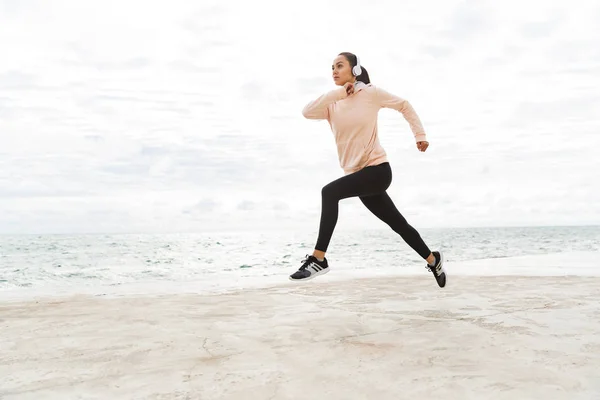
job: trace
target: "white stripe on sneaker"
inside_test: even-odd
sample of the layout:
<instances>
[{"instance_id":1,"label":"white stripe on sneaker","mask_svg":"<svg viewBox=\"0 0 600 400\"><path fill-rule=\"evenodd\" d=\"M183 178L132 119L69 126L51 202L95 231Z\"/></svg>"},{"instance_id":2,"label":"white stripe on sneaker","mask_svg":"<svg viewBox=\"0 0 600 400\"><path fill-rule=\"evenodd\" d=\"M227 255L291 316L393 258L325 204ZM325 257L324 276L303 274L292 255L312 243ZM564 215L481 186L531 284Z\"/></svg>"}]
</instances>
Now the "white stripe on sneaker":
<instances>
[{"instance_id":1,"label":"white stripe on sneaker","mask_svg":"<svg viewBox=\"0 0 600 400\"><path fill-rule=\"evenodd\" d=\"M309 267L308 268L311 273L316 273L322 270L323 268L317 264L313 262L309 265Z\"/></svg>"}]
</instances>

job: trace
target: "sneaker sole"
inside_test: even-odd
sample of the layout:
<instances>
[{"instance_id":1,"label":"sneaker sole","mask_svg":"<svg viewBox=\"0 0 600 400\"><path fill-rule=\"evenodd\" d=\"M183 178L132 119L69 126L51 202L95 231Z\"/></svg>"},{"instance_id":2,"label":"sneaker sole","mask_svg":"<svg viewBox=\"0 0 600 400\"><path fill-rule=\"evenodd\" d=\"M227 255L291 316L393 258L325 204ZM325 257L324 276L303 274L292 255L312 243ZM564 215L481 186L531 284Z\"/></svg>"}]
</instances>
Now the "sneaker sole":
<instances>
[{"instance_id":1,"label":"sneaker sole","mask_svg":"<svg viewBox=\"0 0 600 400\"><path fill-rule=\"evenodd\" d=\"M329 272L330 268L325 268L327 269L322 270L310 275L309 277L305 278L296 279L291 277L290 275L289 280L294 281L305 281L313 279L321 275L327 274Z\"/></svg>"}]
</instances>

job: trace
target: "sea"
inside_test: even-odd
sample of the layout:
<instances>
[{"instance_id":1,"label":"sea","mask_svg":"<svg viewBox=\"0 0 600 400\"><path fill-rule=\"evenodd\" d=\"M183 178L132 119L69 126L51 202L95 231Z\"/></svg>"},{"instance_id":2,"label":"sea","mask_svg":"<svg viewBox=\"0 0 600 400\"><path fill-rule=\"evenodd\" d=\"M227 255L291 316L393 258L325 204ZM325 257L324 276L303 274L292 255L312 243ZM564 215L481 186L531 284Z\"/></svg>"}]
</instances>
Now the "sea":
<instances>
[{"instance_id":1,"label":"sea","mask_svg":"<svg viewBox=\"0 0 600 400\"><path fill-rule=\"evenodd\" d=\"M87 294L99 296L115 296L127 294L178 293L182 292L205 293L289 282L288 276L298 268L306 254L311 253L316 239L316 232L279 231L209 232L201 233L155 234L0 235L0 298L32 298L40 296ZM600 226L550 226L546 227L509 227L421 229L420 234L431 249L443 250L447 263L480 260L483 265L488 260L493 259L578 252L600 252ZM329 275L337 273L361 277L369 277L390 274L424 274L424 262L397 234L387 228L366 230L340 230L334 233L327 255L332 270Z\"/></svg>"}]
</instances>

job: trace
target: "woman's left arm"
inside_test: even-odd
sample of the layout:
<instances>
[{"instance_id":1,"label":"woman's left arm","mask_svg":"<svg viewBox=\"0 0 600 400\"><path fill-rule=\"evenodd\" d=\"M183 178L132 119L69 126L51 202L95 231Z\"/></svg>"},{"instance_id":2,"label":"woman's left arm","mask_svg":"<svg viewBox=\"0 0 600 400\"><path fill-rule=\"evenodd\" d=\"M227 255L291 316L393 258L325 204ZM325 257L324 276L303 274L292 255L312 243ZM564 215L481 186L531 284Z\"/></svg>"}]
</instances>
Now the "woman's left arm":
<instances>
[{"instance_id":1,"label":"woman's left arm","mask_svg":"<svg viewBox=\"0 0 600 400\"><path fill-rule=\"evenodd\" d=\"M427 138L421 120L411 105L407 100L390 93L383 89L375 87L378 101L381 107L394 109L400 112L408 123L417 143L423 142L427 142ZM418 147L421 149L422 145Z\"/></svg>"}]
</instances>

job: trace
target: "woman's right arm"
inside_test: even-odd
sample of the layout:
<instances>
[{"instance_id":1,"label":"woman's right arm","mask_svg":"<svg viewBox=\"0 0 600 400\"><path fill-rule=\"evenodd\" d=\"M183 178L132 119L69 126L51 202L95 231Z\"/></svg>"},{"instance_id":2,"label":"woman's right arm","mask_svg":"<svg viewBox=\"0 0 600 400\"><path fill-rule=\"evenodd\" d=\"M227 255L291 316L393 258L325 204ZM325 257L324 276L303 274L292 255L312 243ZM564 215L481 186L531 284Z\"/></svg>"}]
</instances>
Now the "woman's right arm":
<instances>
[{"instance_id":1,"label":"woman's right arm","mask_svg":"<svg viewBox=\"0 0 600 400\"><path fill-rule=\"evenodd\" d=\"M343 99L347 96L346 87L340 87L340 88L333 90L322 95L316 99L310 102L303 108L302 113L305 118L310 119L329 119L329 114L328 107L335 102Z\"/></svg>"}]
</instances>

